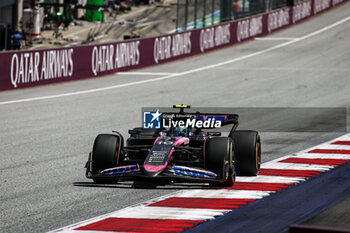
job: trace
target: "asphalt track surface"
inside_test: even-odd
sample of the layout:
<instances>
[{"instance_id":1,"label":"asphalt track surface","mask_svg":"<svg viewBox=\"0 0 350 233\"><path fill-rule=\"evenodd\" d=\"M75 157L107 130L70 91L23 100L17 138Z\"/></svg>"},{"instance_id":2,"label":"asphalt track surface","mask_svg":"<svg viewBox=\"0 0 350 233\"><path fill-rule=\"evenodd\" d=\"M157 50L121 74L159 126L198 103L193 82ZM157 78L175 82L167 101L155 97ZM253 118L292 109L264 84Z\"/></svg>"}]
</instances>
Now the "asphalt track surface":
<instances>
[{"instance_id":1,"label":"asphalt track surface","mask_svg":"<svg viewBox=\"0 0 350 233\"><path fill-rule=\"evenodd\" d=\"M96 134L117 130L125 135L128 129L140 125L140 107L151 106L169 106L181 103L205 107L350 107L350 42L350 21L346 21L329 29L281 47L241 59L243 57L285 43L287 40L254 40L242 44L184 60L137 71L142 72L159 73L144 75L129 73L94 79L0 93L0 155L1 159L0 170L0 210L0 232L45 232L96 216L107 213L181 189L193 188L193 185L166 185L143 182L127 182L113 186L96 186L89 180L85 179L83 167ZM262 132L263 161L268 161L318 144L344 134L340 132L316 133L300 133ZM349 17L350 2L337 8L289 29L274 33L268 37L300 38ZM82 91L163 77L160 73L181 73L171 78L86 93L78 93ZM237 60L224 65L208 68L209 66L233 59ZM32 99L50 95L58 95L53 98ZM284 119L274 119L278 125ZM65 93L76 93L73 95L60 96Z\"/></svg>"}]
</instances>

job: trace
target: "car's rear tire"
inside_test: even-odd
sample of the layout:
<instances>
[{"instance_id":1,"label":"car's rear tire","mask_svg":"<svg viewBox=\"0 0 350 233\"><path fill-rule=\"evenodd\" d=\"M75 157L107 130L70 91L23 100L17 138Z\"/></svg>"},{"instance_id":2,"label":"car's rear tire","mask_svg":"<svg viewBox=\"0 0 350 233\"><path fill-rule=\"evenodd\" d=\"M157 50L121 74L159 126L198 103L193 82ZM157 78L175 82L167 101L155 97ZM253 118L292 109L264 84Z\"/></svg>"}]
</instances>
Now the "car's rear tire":
<instances>
[{"instance_id":1,"label":"car's rear tire","mask_svg":"<svg viewBox=\"0 0 350 233\"><path fill-rule=\"evenodd\" d=\"M102 170L118 166L122 159L120 153L120 149L123 145L123 139L121 135L109 134L99 134L95 140L91 157L92 162L91 167L92 176L93 175L99 174ZM118 180L114 179L98 178L96 177L92 179L96 183L114 183Z\"/></svg>"},{"instance_id":2,"label":"car's rear tire","mask_svg":"<svg viewBox=\"0 0 350 233\"><path fill-rule=\"evenodd\" d=\"M260 169L261 159L261 143L259 133L255 131L247 130L241 130L232 132L229 136L232 138L234 144L234 148L235 166L236 174L240 176L254 176L258 175Z\"/></svg>"},{"instance_id":3,"label":"car's rear tire","mask_svg":"<svg viewBox=\"0 0 350 233\"><path fill-rule=\"evenodd\" d=\"M219 186L232 187L234 183L235 179L235 174L233 165L232 150L232 139L228 137L214 137L207 140L205 147L205 168L217 174L222 182L222 183L214 182L210 184L214 186Z\"/></svg>"}]
</instances>

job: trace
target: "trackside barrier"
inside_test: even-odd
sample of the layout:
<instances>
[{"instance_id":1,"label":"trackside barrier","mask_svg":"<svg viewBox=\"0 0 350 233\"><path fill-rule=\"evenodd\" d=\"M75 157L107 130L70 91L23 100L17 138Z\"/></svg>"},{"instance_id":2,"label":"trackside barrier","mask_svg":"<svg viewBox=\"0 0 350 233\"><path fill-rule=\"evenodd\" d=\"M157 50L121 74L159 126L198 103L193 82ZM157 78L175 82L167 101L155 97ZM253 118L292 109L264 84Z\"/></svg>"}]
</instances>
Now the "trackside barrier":
<instances>
[{"instance_id":1,"label":"trackside barrier","mask_svg":"<svg viewBox=\"0 0 350 233\"><path fill-rule=\"evenodd\" d=\"M8 90L36 86L46 84L97 77L118 72L159 64L203 53L251 39L258 36L263 36L275 31L297 23L347 1L348 0L307 0L292 7L288 7L227 23L183 32L170 34L157 37L113 43L52 49L0 53L0 90Z\"/></svg>"}]
</instances>

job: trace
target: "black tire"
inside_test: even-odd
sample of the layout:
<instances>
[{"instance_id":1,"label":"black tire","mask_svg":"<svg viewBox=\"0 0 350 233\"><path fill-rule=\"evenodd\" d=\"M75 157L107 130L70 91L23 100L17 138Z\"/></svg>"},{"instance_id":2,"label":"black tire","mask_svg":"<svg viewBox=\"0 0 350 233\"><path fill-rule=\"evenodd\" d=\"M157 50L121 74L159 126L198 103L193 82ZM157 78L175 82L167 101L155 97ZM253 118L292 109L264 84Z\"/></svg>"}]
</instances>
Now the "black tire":
<instances>
[{"instance_id":1,"label":"black tire","mask_svg":"<svg viewBox=\"0 0 350 233\"><path fill-rule=\"evenodd\" d=\"M91 171L93 175L97 174L105 169L114 167L118 166L118 158L120 163L123 159L119 157L119 148L123 146L123 139L121 136L112 134L101 134L96 137L94 144L91 158L92 160L92 164ZM118 180L114 179L97 178L93 178L95 183L114 183Z\"/></svg>"},{"instance_id":2,"label":"black tire","mask_svg":"<svg viewBox=\"0 0 350 233\"><path fill-rule=\"evenodd\" d=\"M234 148L235 166L236 174L240 176L254 176L258 175L260 169L261 159L261 143L259 133L255 131L245 130L241 130L239 131L235 131L229 135L232 139L234 144Z\"/></svg>"},{"instance_id":3,"label":"black tire","mask_svg":"<svg viewBox=\"0 0 350 233\"><path fill-rule=\"evenodd\" d=\"M214 137L207 140L205 151L206 149L205 160L205 168L219 175L219 177L222 182L219 186L232 187L235 180L235 173L233 172L232 149L232 139L228 137ZM211 183L212 186L218 186L218 183Z\"/></svg>"}]
</instances>

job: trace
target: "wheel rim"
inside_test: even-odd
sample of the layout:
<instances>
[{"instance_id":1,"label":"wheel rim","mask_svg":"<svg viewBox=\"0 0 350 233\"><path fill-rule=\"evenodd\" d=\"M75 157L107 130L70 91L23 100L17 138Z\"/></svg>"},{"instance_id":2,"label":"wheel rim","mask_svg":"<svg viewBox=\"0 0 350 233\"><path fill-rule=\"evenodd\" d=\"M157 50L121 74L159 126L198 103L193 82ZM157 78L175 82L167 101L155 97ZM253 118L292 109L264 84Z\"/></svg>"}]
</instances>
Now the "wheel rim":
<instances>
[{"instance_id":1,"label":"wheel rim","mask_svg":"<svg viewBox=\"0 0 350 233\"><path fill-rule=\"evenodd\" d=\"M260 139L259 135L257 135L257 139L255 149L256 147L256 167L257 171L259 171L261 162L261 158L260 153L261 155L260 149L261 151L260 144Z\"/></svg>"},{"instance_id":2,"label":"wheel rim","mask_svg":"<svg viewBox=\"0 0 350 233\"><path fill-rule=\"evenodd\" d=\"M233 155L232 157L233 150L232 141L230 144L230 153L229 151L230 159L229 157L230 163L230 168L232 171L233 167L233 157L232 159Z\"/></svg>"},{"instance_id":3,"label":"wheel rim","mask_svg":"<svg viewBox=\"0 0 350 233\"><path fill-rule=\"evenodd\" d=\"M229 159L230 163L229 170L230 168L229 175L228 179L231 179L232 182L236 181L235 180L235 176L233 170L234 172L233 168L234 170L233 161L233 144L231 140L230 145L230 150L229 154L230 158Z\"/></svg>"}]
</instances>

